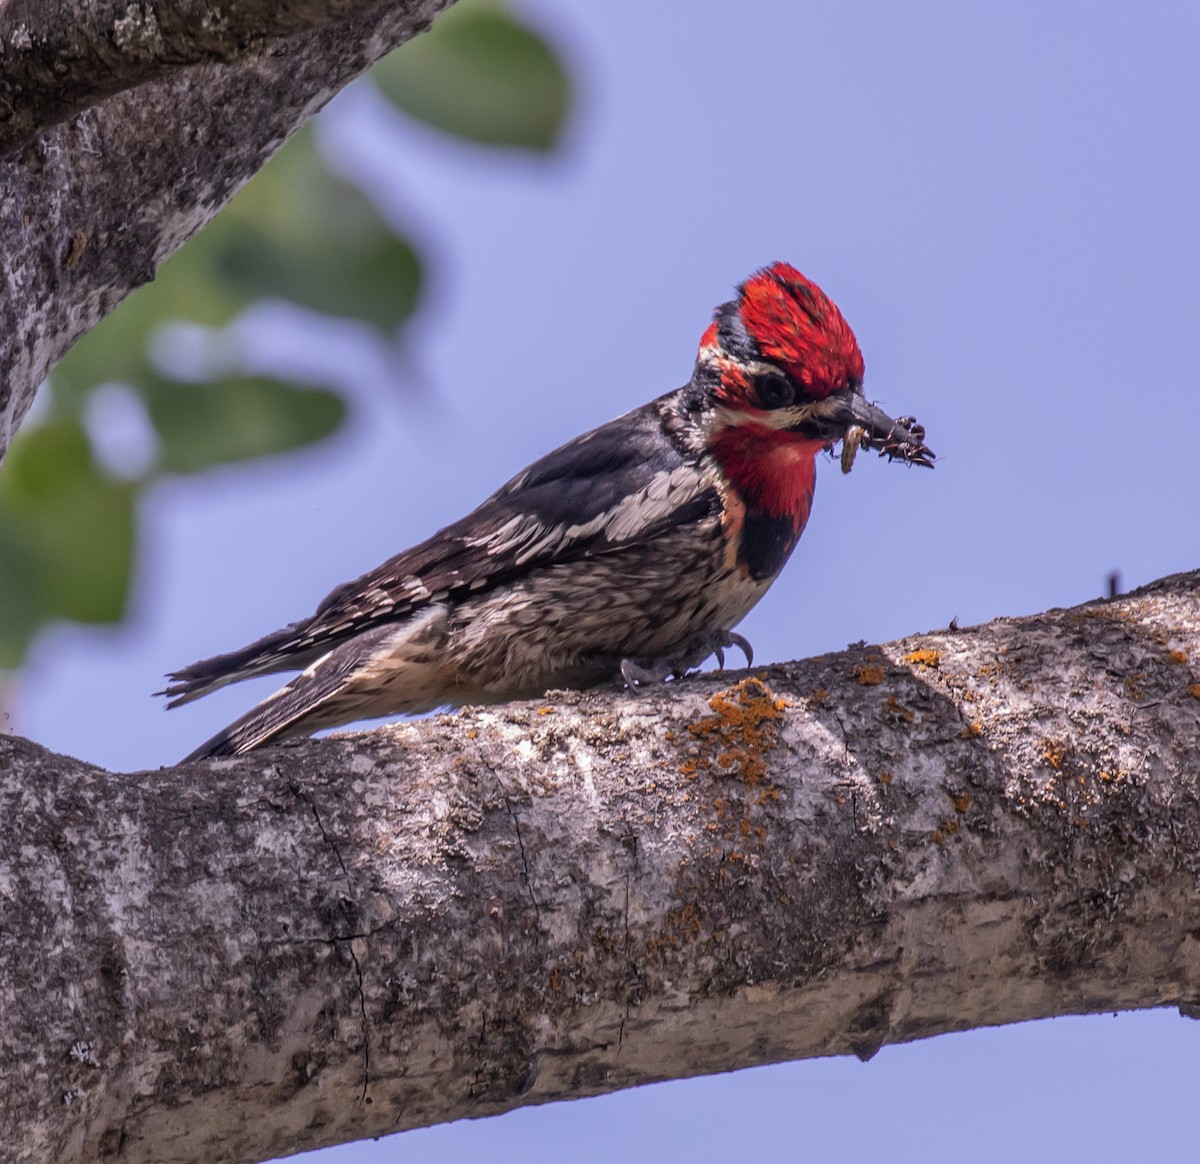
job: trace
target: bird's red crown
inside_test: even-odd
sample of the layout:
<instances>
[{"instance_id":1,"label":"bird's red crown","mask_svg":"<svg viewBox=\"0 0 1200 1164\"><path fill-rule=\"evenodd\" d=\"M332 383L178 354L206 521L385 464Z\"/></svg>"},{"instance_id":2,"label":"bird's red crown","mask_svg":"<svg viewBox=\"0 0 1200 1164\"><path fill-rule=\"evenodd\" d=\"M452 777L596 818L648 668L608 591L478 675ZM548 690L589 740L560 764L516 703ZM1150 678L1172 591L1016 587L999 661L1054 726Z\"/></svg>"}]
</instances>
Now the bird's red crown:
<instances>
[{"instance_id":1,"label":"bird's red crown","mask_svg":"<svg viewBox=\"0 0 1200 1164\"><path fill-rule=\"evenodd\" d=\"M752 275L738 289L738 297L718 309L714 322L702 337L701 349L716 348L724 384L719 394L732 403L747 380L737 365L747 360L763 360L773 364L787 374L806 398L820 400L838 390L861 384L864 372L863 358L855 336L836 305L811 281L789 264L777 262Z\"/></svg>"},{"instance_id":2,"label":"bird's red crown","mask_svg":"<svg viewBox=\"0 0 1200 1164\"><path fill-rule=\"evenodd\" d=\"M862 380L865 366L856 338L836 305L813 283L793 267L780 261L753 275L739 289L740 315L747 331L764 358L784 369L808 394L818 399Z\"/></svg>"}]
</instances>

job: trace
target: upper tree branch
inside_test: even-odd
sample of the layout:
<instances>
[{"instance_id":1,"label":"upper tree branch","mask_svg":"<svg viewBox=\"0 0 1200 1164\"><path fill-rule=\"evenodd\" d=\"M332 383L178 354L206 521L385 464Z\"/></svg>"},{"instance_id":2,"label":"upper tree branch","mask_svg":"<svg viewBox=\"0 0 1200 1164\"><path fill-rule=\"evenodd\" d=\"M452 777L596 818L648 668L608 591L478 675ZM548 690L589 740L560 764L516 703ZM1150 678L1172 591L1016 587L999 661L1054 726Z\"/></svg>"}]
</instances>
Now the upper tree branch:
<instances>
[{"instance_id":1,"label":"upper tree branch","mask_svg":"<svg viewBox=\"0 0 1200 1164\"><path fill-rule=\"evenodd\" d=\"M1113 601L769 668L760 678L709 677L636 698L600 693L477 711L213 763L121 777L0 737L0 1139L20 1161L248 1161L398 1129L665 1078L805 1056L857 1052L942 1031L1056 1014L1195 1002L1200 996L1200 571Z\"/></svg>"},{"instance_id":2,"label":"upper tree branch","mask_svg":"<svg viewBox=\"0 0 1200 1164\"><path fill-rule=\"evenodd\" d=\"M151 279L161 262L210 219L290 134L353 77L427 24L447 0L320 0L158 3L111 0L9 0L0 3L0 151L0 243L0 457L32 401L36 387L71 344L139 285Z\"/></svg>"},{"instance_id":3,"label":"upper tree branch","mask_svg":"<svg viewBox=\"0 0 1200 1164\"><path fill-rule=\"evenodd\" d=\"M379 0L292 0L284 6L273 0L241 0L234 4L215 5L208 0L7 0L0 14L0 158L27 144L48 128L117 93L161 78L186 66L204 63L235 63L262 55L275 41L350 20L385 7Z\"/></svg>"}]
</instances>

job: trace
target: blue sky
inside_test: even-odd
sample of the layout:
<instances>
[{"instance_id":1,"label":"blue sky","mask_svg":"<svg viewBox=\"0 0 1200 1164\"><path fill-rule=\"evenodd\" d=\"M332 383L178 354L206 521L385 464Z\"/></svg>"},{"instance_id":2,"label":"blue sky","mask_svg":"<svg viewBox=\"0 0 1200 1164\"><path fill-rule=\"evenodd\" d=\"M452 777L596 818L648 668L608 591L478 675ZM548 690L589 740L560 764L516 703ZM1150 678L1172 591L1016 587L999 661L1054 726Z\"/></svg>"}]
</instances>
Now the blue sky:
<instances>
[{"instance_id":1,"label":"blue sky","mask_svg":"<svg viewBox=\"0 0 1200 1164\"><path fill-rule=\"evenodd\" d=\"M543 0L522 6L563 48L580 83L580 107L564 154L544 163L469 151L404 124L394 145L378 147L381 112L368 95L349 93L332 108L324 136L340 159L370 169L395 214L423 236L434 267L431 299L413 335L409 378L396 384L365 364L348 369L361 410L349 431L319 451L161 488L146 514L147 555L133 624L114 634L63 632L45 642L17 696L13 727L50 746L120 770L169 764L264 692L246 685L166 716L148 694L168 668L234 646L308 612L327 590L458 517L533 457L684 380L711 310L753 268L784 258L818 281L841 305L867 356L867 393L894 413L916 412L940 458L933 474L862 458L849 478L823 464L811 524L783 577L742 627L765 662L943 626L1073 604L1101 593L1112 569L1130 586L1198 565L1194 438L1200 433L1200 230L1200 6L1189 3L745 3ZM1193 1159L1200 1025L1162 1012L1023 1025L884 1049L870 1064L831 1060L781 1066L516 1113L317 1154L318 1164L437 1160L769 1159ZM263 337L303 365L342 351L317 332L261 318Z\"/></svg>"}]
</instances>

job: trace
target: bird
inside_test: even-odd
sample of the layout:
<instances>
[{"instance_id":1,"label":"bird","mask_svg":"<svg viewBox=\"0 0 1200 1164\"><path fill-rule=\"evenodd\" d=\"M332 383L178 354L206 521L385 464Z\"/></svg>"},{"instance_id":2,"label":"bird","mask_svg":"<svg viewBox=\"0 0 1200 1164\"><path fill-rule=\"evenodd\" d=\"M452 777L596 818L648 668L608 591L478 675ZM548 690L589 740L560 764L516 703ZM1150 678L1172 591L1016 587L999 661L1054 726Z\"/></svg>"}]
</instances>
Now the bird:
<instances>
[{"instance_id":1,"label":"bird","mask_svg":"<svg viewBox=\"0 0 1200 1164\"><path fill-rule=\"evenodd\" d=\"M856 337L832 299L794 267L777 261L746 278L732 299L714 309L688 383L564 444L521 471L467 515L328 594L312 614L235 651L202 660L167 675L169 708L252 676L299 670L290 682L193 751L185 760L230 756L356 720L542 696L547 690L616 684L634 691L690 672L712 655L723 666L725 649L738 646L752 665L751 644L733 629L766 592L787 562L810 517L818 454L843 440L843 471L860 446L909 464L933 467L924 428L909 416L895 420L863 396L864 361Z\"/></svg>"}]
</instances>

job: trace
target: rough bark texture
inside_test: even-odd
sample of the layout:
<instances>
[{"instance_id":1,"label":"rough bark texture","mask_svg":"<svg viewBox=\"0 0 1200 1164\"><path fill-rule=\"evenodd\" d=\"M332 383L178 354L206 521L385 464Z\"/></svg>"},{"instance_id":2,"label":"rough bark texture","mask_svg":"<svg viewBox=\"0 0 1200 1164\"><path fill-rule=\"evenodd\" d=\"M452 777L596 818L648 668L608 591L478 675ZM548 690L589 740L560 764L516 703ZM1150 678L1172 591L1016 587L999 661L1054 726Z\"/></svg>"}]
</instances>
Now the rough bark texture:
<instances>
[{"instance_id":1,"label":"rough bark texture","mask_svg":"<svg viewBox=\"0 0 1200 1164\"><path fill-rule=\"evenodd\" d=\"M0 5L0 156L0 237L0 458L52 364L88 329L138 286L152 279L159 265L218 210L291 133L361 70L427 25L448 0L295 0L287 5L249 0L235 4L121 3L111 0L12 0Z\"/></svg>"},{"instance_id":2,"label":"rough bark texture","mask_svg":"<svg viewBox=\"0 0 1200 1164\"><path fill-rule=\"evenodd\" d=\"M240 0L235 5L215 5L209 0L8 0L0 16L0 51L3 57L3 73L0 77L0 156L11 153L53 125L114 94L161 77L184 66L212 62L231 63L253 58L270 49L270 42L381 10L380 0L290 0L285 6L271 0Z\"/></svg>"},{"instance_id":3,"label":"rough bark texture","mask_svg":"<svg viewBox=\"0 0 1200 1164\"><path fill-rule=\"evenodd\" d=\"M645 1082L805 1056L874 1052L882 1043L1048 1015L1174 1004L1190 1009L1200 995L1200 571L1110 602L849 651L752 674L702 677L644 696L566 694L159 772L113 775L9 736L0 740L0 1143L19 1161L247 1161L439 1121Z\"/></svg>"}]
</instances>

